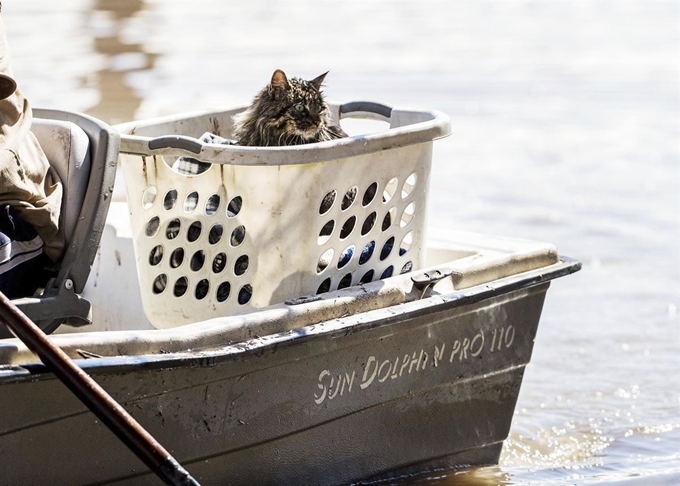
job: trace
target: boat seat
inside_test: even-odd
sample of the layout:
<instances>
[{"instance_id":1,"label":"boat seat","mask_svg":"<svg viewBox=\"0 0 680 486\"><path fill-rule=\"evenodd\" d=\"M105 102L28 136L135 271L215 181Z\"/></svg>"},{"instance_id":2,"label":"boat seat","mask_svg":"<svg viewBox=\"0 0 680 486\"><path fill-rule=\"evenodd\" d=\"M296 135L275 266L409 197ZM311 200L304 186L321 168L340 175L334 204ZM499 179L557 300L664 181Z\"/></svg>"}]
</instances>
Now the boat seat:
<instances>
[{"instance_id":1,"label":"boat seat","mask_svg":"<svg viewBox=\"0 0 680 486\"><path fill-rule=\"evenodd\" d=\"M46 332L52 332L63 323L76 326L91 323L91 304L81 296L95 258L104 226L113 190L120 138L117 132L102 121L86 115L64 111L33 109L34 120L31 129L44 151L48 160L59 176L63 185L63 195L60 219L60 231L65 237L65 249L57 265L57 276L49 281L41 295L13 300L15 304ZM11 336L4 326L0 330L0 338Z\"/></svg>"},{"instance_id":2,"label":"boat seat","mask_svg":"<svg viewBox=\"0 0 680 486\"><path fill-rule=\"evenodd\" d=\"M67 238L67 243L74 230L76 221L85 196L91 167L89 138L86 133L74 123L51 119L34 119L31 130L39 142L50 164L54 168L63 184L64 188L60 218L60 232Z\"/></svg>"}]
</instances>

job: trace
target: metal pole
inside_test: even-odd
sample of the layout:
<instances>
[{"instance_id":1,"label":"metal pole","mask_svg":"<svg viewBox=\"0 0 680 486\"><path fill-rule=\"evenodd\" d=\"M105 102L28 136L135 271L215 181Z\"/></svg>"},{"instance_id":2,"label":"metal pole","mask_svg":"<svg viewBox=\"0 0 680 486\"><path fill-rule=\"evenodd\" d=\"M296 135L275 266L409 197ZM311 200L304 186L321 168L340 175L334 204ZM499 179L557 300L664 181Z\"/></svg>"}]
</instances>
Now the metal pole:
<instances>
[{"instance_id":1,"label":"metal pole","mask_svg":"<svg viewBox=\"0 0 680 486\"><path fill-rule=\"evenodd\" d=\"M175 486L200 486L198 482L131 416L102 388L87 374L71 360L65 352L53 344L41 329L37 326L0 291L0 320L31 350L37 354L49 369L129 448L157 475L167 484Z\"/></svg>"}]
</instances>

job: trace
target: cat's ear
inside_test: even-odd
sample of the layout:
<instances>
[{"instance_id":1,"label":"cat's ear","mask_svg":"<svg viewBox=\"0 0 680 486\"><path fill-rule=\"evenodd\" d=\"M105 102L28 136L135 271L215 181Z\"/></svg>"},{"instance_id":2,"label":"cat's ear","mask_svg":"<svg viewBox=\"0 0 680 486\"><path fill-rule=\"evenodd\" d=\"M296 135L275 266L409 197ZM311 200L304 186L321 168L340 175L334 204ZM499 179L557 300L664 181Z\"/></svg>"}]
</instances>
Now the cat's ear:
<instances>
[{"instance_id":1,"label":"cat's ear","mask_svg":"<svg viewBox=\"0 0 680 486\"><path fill-rule=\"evenodd\" d=\"M269 87L270 89L270 93L280 90L288 90L289 86L288 80L285 74L282 70L278 69L273 73Z\"/></svg>"},{"instance_id":2,"label":"cat's ear","mask_svg":"<svg viewBox=\"0 0 680 486\"><path fill-rule=\"evenodd\" d=\"M319 91L324 80L329 71L328 71L308 82L311 84L315 87L317 91Z\"/></svg>"}]
</instances>

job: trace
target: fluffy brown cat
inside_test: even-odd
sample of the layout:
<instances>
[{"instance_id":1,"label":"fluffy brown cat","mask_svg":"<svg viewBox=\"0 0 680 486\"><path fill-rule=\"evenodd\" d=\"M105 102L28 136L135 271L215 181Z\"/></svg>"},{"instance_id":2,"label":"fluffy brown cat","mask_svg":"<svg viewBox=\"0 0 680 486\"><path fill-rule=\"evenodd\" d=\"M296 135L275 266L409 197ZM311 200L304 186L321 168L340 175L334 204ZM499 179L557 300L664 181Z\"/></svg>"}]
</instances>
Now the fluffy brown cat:
<instances>
[{"instance_id":1,"label":"fluffy brown cat","mask_svg":"<svg viewBox=\"0 0 680 486\"><path fill-rule=\"evenodd\" d=\"M297 145L331 140L348 136L339 126L332 123L328 106L320 89L327 72L310 81L294 78L289 80L283 71L276 69L269 84L258 93L249 107L243 112L234 116L234 140L225 139L206 132L201 139L204 143L212 143L251 146L274 146ZM182 174L192 175L201 174L212 165L189 157L179 157L172 167Z\"/></svg>"},{"instance_id":2,"label":"fluffy brown cat","mask_svg":"<svg viewBox=\"0 0 680 486\"><path fill-rule=\"evenodd\" d=\"M331 140L348 136L338 125L332 124L328 107L321 90L321 86L327 72L310 81L294 78L288 79L283 71L277 70L273 73L270 83L257 94L249 108L235 117L234 137L239 145L254 146L274 146L297 145Z\"/></svg>"}]
</instances>

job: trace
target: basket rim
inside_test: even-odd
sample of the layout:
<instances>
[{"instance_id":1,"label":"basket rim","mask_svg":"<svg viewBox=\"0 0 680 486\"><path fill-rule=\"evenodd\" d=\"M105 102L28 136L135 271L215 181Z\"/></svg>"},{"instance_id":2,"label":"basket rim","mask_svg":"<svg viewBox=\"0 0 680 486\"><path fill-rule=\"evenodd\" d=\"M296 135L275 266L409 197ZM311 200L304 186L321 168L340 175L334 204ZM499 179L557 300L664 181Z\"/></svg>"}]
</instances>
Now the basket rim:
<instances>
[{"instance_id":1,"label":"basket rim","mask_svg":"<svg viewBox=\"0 0 680 486\"><path fill-rule=\"evenodd\" d=\"M248 106L244 105L224 109L199 111L123 123L114 126L121 134L120 153L144 156L164 155L187 156L205 162L243 166L293 165L326 161L360 155L422 143L428 143L452 134L449 117L444 112L397 108L371 101L354 101L346 103L329 103L338 119L350 117L375 119L389 122L391 127L385 131L304 145L273 147L253 147L205 143L195 138L180 134L169 134L158 137L149 137L136 134L141 130L161 124L186 121L192 118L215 115L236 114Z\"/></svg>"}]
</instances>

